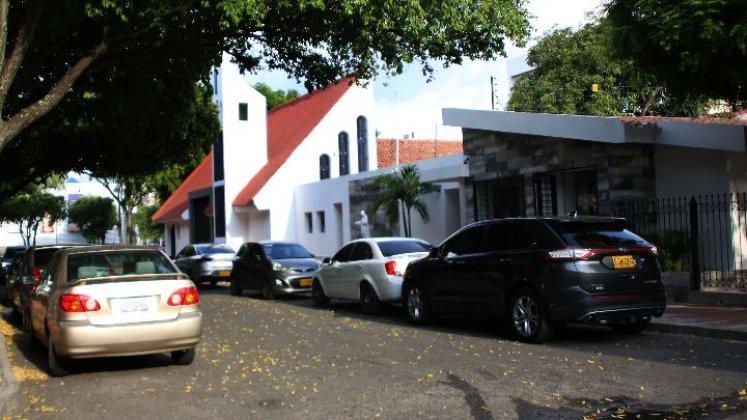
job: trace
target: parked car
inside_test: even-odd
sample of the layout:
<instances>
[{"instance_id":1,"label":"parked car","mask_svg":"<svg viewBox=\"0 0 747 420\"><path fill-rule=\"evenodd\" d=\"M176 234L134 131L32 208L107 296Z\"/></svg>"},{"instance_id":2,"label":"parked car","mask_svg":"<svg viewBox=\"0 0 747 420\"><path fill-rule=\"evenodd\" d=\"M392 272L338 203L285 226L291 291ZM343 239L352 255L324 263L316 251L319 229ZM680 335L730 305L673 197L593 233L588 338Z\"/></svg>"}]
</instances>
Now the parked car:
<instances>
[{"instance_id":1,"label":"parked car","mask_svg":"<svg viewBox=\"0 0 747 420\"><path fill-rule=\"evenodd\" d=\"M219 280L228 280L232 269L232 265L235 252L228 244L222 244L199 243L187 245L176 256L174 261L178 268L189 276L195 283L208 282L214 287Z\"/></svg>"},{"instance_id":2,"label":"parked car","mask_svg":"<svg viewBox=\"0 0 747 420\"><path fill-rule=\"evenodd\" d=\"M201 338L203 319L198 303L199 293L194 283L174 265L164 253L155 248L124 245L67 248L54 255L48 265L41 283L30 296L28 308L24 313L24 330L31 340L37 339L47 346L49 370L50 375L59 376L67 374L71 359L124 356L169 352L175 364L191 364L195 355L195 349Z\"/></svg>"},{"instance_id":3,"label":"parked car","mask_svg":"<svg viewBox=\"0 0 747 420\"><path fill-rule=\"evenodd\" d=\"M0 285L7 285L7 279L8 271L11 261L13 257L16 253L24 251L28 246L10 246L5 248L2 257L2 264L0 268Z\"/></svg>"},{"instance_id":4,"label":"parked car","mask_svg":"<svg viewBox=\"0 0 747 420\"><path fill-rule=\"evenodd\" d=\"M329 304L329 298L353 300L359 301L363 312L368 313L375 313L380 310L382 302L395 302L401 299L402 276L410 262L427 256L432 246L424 240L408 238L382 237L374 238L357 239L345 245L330 259L326 259L314 278L312 286L312 295L315 305L322 306Z\"/></svg>"},{"instance_id":5,"label":"parked car","mask_svg":"<svg viewBox=\"0 0 747 420\"><path fill-rule=\"evenodd\" d=\"M25 251L17 251L11 260L9 264L5 270L5 281L2 293L2 298L3 302L6 306L10 306L11 296L11 285L18 281L16 280Z\"/></svg>"},{"instance_id":6,"label":"parked car","mask_svg":"<svg viewBox=\"0 0 747 420\"><path fill-rule=\"evenodd\" d=\"M554 327L570 322L579 322L609 326L623 333L636 333L642 331L653 317L660 317L665 310L666 298L661 280L656 247L627 228L625 219L596 217L554 217L550 218L521 218L483 221L466 226L449 237L425 258L409 265L403 284L403 302L408 318L415 323L425 323L435 316L449 314L463 315L486 314L506 318L518 340L535 343L546 341L551 337Z\"/></svg>"},{"instance_id":7,"label":"parked car","mask_svg":"<svg viewBox=\"0 0 747 420\"><path fill-rule=\"evenodd\" d=\"M37 287L43 276L45 267L55 253L60 250L72 246L70 245L42 245L27 247L22 254L20 263L16 271L8 283L6 289L9 303L15 314L19 315L23 313L30 293Z\"/></svg>"},{"instance_id":8,"label":"parked car","mask_svg":"<svg viewBox=\"0 0 747 420\"><path fill-rule=\"evenodd\" d=\"M260 290L264 299L272 299L279 294L287 295L308 293L311 289L312 276L321 264L311 253L298 243L275 241L264 241L260 242L247 242L241 246L233 262L233 267L230 280L230 292L235 295L240 295L243 289Z\"/></svg>"}]
</instances>

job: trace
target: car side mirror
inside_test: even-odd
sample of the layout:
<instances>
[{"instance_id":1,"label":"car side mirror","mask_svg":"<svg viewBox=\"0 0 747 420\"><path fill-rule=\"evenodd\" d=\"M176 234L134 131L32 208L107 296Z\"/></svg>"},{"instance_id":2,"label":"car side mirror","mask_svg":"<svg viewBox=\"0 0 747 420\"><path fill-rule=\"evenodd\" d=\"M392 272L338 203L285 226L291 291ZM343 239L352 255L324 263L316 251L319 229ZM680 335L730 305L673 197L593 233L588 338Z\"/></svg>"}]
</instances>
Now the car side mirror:
<instances>
[{"instance_id":1,"label":"car side mirror","mask_svg":"<svg viewBox=\"0 0 747 420\"><path fill-rule=\"evenodd\" d=\"M323 257L322 264L328 265L331 264L332 259L328 257L325 257L324 259Z\"/></svg>"},{"instance_id":2,"label":"car side mirror","mask_svg":"<svg viewBox=\"0 0 747 420\"><path fill-rule=\"evenodd\" d=\"M439 254L438 249L437 247L433 247L429 252L428 256L431 258L438 258Z\"/></svg>"}]
</instances>

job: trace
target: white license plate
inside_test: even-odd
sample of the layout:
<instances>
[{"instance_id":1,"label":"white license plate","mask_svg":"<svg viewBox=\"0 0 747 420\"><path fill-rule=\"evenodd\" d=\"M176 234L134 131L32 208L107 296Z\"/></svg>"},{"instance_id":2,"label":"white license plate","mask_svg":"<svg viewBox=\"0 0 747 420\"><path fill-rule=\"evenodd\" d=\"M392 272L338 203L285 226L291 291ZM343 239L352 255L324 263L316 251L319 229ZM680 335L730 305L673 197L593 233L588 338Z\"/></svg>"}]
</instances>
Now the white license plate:
<instances>
[{"instance_id":1,"label":"white license plate","mask_svg":"<svg viewBox=\"0 0 747 420\"><path fill-rule=\"evenodd\" d=\"M140 297L137 298L112 299L111 303L112 311L115 312L125 313L142 312L150 312L155 310L155 299L152 297Z\"/></svg>"}]
</instances>

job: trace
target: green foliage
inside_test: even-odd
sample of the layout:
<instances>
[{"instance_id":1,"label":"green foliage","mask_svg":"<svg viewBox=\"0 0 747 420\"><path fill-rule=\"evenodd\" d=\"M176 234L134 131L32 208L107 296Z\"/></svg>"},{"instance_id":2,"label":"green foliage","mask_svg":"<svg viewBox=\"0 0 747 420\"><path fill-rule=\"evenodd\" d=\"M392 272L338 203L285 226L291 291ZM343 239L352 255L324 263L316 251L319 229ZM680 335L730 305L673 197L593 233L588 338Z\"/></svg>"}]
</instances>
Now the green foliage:
<instances>
[{"instance_id":1,"label":"green foliage","mask_svg":"<svg viewBox=\"0 0 747 420\"><path fill-rule=\"evenodd\" d=\"M117 224L116 210L112 199L104 197L92 196L84 196L77 200L70 206L69 213L69 219L79 227L84 238L90 243L104 243L107 231Z\"/></svg>"},{"instance_id":2,"label":"green foliage","mask_svg":"<svg viewBox=\"0 0 747 420\"><path fill-rule=\"evenodd\" d=\"M611 29L613 43L620 55L633 58L643 71L651 72L665 84L669 92L678 96L701 95L709 98L726 100L737 108L747 106L747 2L743 0L611 0L607 6L608 19Z\"/></svg>"},{"instance_id":3,"label":"green foliage","mask_svg":"<svg viewBox=\"0 0 747 420\"><path fill-rule=\"evenodd\" d=\"M279 90L273 90L269 85L262 83L258 83L253 87L267 98L267 110L269 111L278 107L297 98L299 95L298 91L292 89L287 91Z\"/></svg>"},{"instance_id":4,"label":"green foliage","mask_svg":"<svg viewBox=\"0 0 747 420\"><path fill-rule=\"evenodd\" d=\"M45 5L34 19L23 19L40 1L9 2L7 22L9 42L23 29L34 34L24 55L15 57L20 61L19 73L0 71L0 106L7 121L22 129L0 143L0 199L8 197L28 183L43 179L49 171L89 170L101 176L141 176L173 164L190 166L181 159L183 154L206 152L202 145L215 139L220 127L206 87L211 67L219 65L223 51L228 53L247 71L283 69L310 89L322 86L345 75L356 75L362 80L370 80L378 73L399 74L410 63L418 63L427 77L432 76L434 62L444 66L461 63L465 59L491 59L504 54L506 38L523 44L529 32L525 0L483 1L479 0L411 1L322 0L214 1L152 0L130 2L107 0L69 0ZM14 49L8 48L1 66L7 64ZM60 102L40 100L54 93ZM71 75L72 65L80 65L78 72ZM3 96L2 86L11 87ZM37 109L38 104L52 109Z\"/></svg>"},{"instance_id":5,"label":"green foliage","mask_svg":"<svg viewBox=\"0 0 747 420\"><path fill-rule=\"evenodd\" d=\"M164 231L164 225L160 223L156 224L151 221L151 216L155 213L159 206L155 205L149 205L147 206L139 206L135 215L135 225L137 226L140 239L149 241L163 237Z\"/></svg>"},{"instance_id":6,"label":"green foliage","mask_svg":"<svg viewBox=\"0 0 747 420\"><path fill-rule=\"evenodd\" d=\"M35 245L37 228L45 219L50 225L66 217L66 207L64 198L46 192L42 192L39 188L33 187L6 200L0 201L0 221L5 222L17 223L25 245Z\"/></svg>"},{"instance_id":7,"label":"green foliage","mask_svg":"<svg viewBox=\"0 0 747 420\"><path fill-rule=\"evenodd\" d=\"M703 112L703 100L693 100L689 97L679 98L666 95L667 91L652 75L642 72L629 60L616 56L610 44L606 23L588 24L576 32L568 28L554 30L548 33L529 51L527 62L535 68L532 72L520 78L514 86L507 108L514 111L591 115L650 114L673 115L697 115ZM591 87L595 84L600 88L596 93Z\"/></svg>"},{"instance_id":8,"label":"green foliage","mask_svg":"<svg viewBox=\"0 0 747 420\"><path fill-rule=\"evenodd\" d=\"M678 271L676 272L688 271L690 266L689 262L690 258L691 246L689 231L665 231L660 236L657 246L659 253L659 260L661 265L662 271Z\"/></svg>"},{"instance_id":9,"label":"green foliage","mask_svg":"<svg viewBox=\"0 0 747 420\"><path fill-rule=\"evenodd\" d=\"M391 225L399 222L400 206L402 206L405 229L405 236L410 237L412 233L411 222L411 209L415 209L424 221L429 221L429 214L422 197L430 193L440 191L440 186L427 182L421 181L418 169L415 165L407 165L398 169L394 175L380 175L374 178L373 185L381 189L380 194L373 204L374 213L382 206Z\"/></svg>"}]
</instances>

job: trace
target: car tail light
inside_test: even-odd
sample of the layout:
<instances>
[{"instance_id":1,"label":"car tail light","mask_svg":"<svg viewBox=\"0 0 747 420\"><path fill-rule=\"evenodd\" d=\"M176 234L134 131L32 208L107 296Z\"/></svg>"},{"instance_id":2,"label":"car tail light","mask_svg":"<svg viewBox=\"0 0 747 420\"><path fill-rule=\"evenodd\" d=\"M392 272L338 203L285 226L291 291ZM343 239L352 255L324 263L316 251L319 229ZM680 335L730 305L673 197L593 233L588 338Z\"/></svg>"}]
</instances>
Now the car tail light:
<instances>
[{"instance_id":1,"label":"car tail light","mask_svg":"<svg viewBox=\"0 0 747 420\"><path fill-rule=\"evenodd\" d=\"M88 295L76 294L63 294L60 298L59 303L61 308L66 312L91 312L101 310L100 304L94 299Z\"/></svg>"},{"instance_id":2,"label":"car tail light","mask_svg":"<svg viewBox=\"0 0 747 420\"><path fill-rule=\"evenodd\" d=\"M385 261L385 269L387 274L393 276L398 274L396 269L397 265L396 261L389 260L391 261Z\"/></svg>"},{"instance_id":3,"label":"car tail light","mask_svg":"<svg viewBox=\"0 0 747 420\"><path fill-rule=\"evenodd\" d=\"M193 287L188 287L182 288L174 292L169 298L167 302L169 306L173 306L190 305L196 304L199 300L199 295L198 291L196 287L192 286Z\"/></svg>"},{"instance_id":4,"label":"car tail light","mask_svg":"<svg viewBox=\"0 0 747 420\"><path fill-rule=\"evenodd\" d=\"M589 249L570 248L567 248L548 252L548 256L552 259L563 260L577 260L586 259L594 255L593 251Z\"/></svg>"},{"instance_id":5,"label":"car tail light","mask_svg":"<svg viewBox=\"0 0 747 420\"><path fill-rule=\"evenodd\" d=\"M40 281L42 276L41 270L38 268L33 268L32 273L32 275L35 281Z\"/></svg>"}]
</instances>

